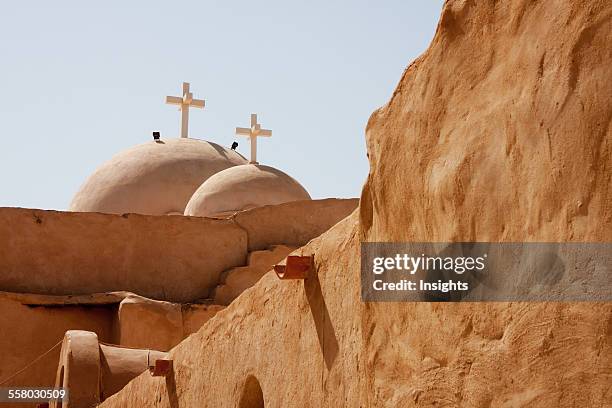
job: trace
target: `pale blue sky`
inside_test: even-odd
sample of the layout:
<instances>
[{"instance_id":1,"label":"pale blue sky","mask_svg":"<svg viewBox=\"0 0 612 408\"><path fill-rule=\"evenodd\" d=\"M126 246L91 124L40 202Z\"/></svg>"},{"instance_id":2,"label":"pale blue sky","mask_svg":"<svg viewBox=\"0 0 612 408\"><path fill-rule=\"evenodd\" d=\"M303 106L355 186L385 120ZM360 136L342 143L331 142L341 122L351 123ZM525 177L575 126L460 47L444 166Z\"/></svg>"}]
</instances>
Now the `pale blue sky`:
<instances>
[{"instance_id":1,"label":"pale blue sky","mask_svg":"<svg viewBox=\"0 0 612 408\"><path fill-rule=\"evenodd\" d=\"M258 158L261 163L278 167L300 181L314 197L358 197L368 171L363 128L373 110L387 102L405 67L426 49L434 34L443 1L359 1L101 1L4 1L0 6L0 136L3 142L0 157L0 205L66 210L74 192L96 167L119 151L151 139L151 132L158 129L165 138L178 136L179 114L175 107L163 104L165 95L179 95L182 81L190 82L195 97L206 99L206 110L191 110L190 136L213 141L229 147L237 139L240 152L248 156L248 140L233 136L234 126L247 126L250 112L257 112L263 127L273 129L273 138L259 139Z\"/></svg>"}]
</instances>

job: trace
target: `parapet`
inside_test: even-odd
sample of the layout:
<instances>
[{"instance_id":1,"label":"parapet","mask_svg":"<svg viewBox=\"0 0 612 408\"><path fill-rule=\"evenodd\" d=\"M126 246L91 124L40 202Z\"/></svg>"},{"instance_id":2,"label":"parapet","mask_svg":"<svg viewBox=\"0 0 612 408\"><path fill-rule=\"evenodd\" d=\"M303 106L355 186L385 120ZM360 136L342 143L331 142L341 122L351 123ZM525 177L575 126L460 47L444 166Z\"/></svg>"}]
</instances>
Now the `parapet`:
<instances>
[{"instance_id":1,"label":"parapet","mask_svg":"<svg viewBox=\"0 0 612 408\"><path fill-rule=\"evenodd\" d=\"M227 219L217 219L198 217L64 212L15 208L0 208L0 291L19 293L54 295L83 295L121 291L127 291L152 299L184 303L208 297L219 282L222 271L246 265L249 252L266 249L274 245L301 246L320 235L352 212L358 205L358 199L326 199L299 201L261 207L240 212Z\"/></svg>"}]
</instances>

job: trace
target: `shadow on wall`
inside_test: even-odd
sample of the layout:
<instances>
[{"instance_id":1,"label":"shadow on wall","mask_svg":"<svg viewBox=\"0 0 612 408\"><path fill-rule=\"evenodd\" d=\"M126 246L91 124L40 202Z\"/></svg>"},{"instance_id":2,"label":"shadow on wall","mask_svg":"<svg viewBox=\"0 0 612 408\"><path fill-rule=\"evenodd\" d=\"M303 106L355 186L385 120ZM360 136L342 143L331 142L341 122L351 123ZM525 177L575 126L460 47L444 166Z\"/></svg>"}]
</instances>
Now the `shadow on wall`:
<instances>
[{"instance_id":1,"label":"shadow on wall","mask_svg":"<svg viewBox=\"0 0 612 408\"><path fill-rule=\"evenodd\" d=\"M264 408L264 401L263 392L260 385L259 381L254 376L250 375L246 379L242 394L238 406L240 408Z\"/></svg>"},{"instance_id":2,"label":"shadow on wall","mask_svg":"<svg viewBox=\"0 0 612 408\"><path fill-rule=\"evenodd\" d=\"M176 381L174 375L174 370L170 375L166 377L166 388L168 396L170 408L179 408L179 404L176 387Z\"/></svg>"},{"instance_id":3,"label":"shadow on wall","mask_svg":"<svg viewBox=\"0 0 612 408\"><path fill-rule=\"evenodd\" d=\"M327 369L330 370L335 360L339 350L339 346L326 303L322 293L321 285L318 274L313 274L309 278L304 281L306 295L315 325L321 350L323 354Z\"/></svg>"}]
</instances>

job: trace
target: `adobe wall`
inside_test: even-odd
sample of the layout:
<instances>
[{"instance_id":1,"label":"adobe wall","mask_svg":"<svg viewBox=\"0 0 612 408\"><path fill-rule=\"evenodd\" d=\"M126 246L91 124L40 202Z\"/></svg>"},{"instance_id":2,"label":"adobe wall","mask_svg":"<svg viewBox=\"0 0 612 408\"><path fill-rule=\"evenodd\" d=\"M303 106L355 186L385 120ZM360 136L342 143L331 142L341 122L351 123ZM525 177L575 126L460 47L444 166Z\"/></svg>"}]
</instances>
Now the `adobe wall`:
<instances>
[{"instance_id":1,"label":"adobe wall","mask_svg":"<svg viewBox=\"0 0 612 408\"><path fill-rule=\"evenodd\" d=\"M190 304L184 305L151 300L123 292L77 296L48 296L0 292L0 369L0 382L5 380L25 367L60 341L67 330L82 330L95 332L101 342L139 348L165 351L170 349L198 329L224 306ZM52 386L56 375L60 350L59 346L23 372L2 386Z\"/></svg>"},{"instance_id":2,"label":"adobe wall","mask_svg":"<svg viewBox=\"0 0 612 408\"><path fill-rule=\"evenodd\" d=\"M178 216L150 216L134 214L116 215L109 214L65 212L15 208L0 208L0 291L52 295L72 295L124 291L132 292L148 298L178 302L187 302L209 296L209 290L218 283L219 275L225 270L246 264L248 252L254 249L264 249L273 244L302 245L317 236L348 215L357 206L358 200L329 199L296 202L264 207L242 212L228 220Z\"/></svg>"},{"instance_id":3,"label":"adobe wall","mask_svg":"<svg viewBox=\"0 0 612 408\"><path fill-rule=\"evenodd\" d=\"M12 208L1 208L0 213L0 290L10 292L70 295L117 291L129 291L150 298L182 302L206 296L208 288L217 282L219 272L245 263L247 252L246 233L230 221L178 216L115 215L92 213L78 213Z\"/></svg>"},{"instance_id":4,"label":"adobe wall","mask_svg":"<svg viewBox=\"0 0 612 408\"><path fill-rule=\"evenodd\" d=\"M271 245L280 244L299 247L328 230L332 226L346 217L356 209L359 203L359 199L323 199L321 200L310 200L289 202L277 205L265 206L242 212L236 214L233 218L238 225L247 231L248 239L248 247L249 251L265 249Z\"/></svg>"},{"instance_id":5,"label":"adobe wall","mask_svg":"<svg viewBox=\"0 0 612 408\"><path fill-rule=\"evenodd\" d=\"M185 340L169 353L175 364L173 376L165 381L159 381L147 375L141 375L104 403L103 407L151 406L155 404L162 407L191 406L223 408L238 407L248 378L256 377L263 392L266 407L346 407L369 406L360 401L360 395L364 390L361 322L366 306L360 302L358 268L351 267L360 252L355 233L357 214L353 214L299 251L305 254L314 252L318 275L304 281L280 281L273 272L269 272L253 287L247 290L226 309L215 316L196 333Z\"/></svg>"},{"instance_id":6,"label":"adobe wall","mask_svg":"<svg viewBox=\"0 0 612 408\"><path fill-rule=\"evenodd\" d=\"M67 330L83 330L95 332L102 342L168 351L225 307L220 305L185 304L156 301L135 295L127 291L128 287L155 294L155 286L165 282L170 288L164 295L183 296L199 278L199 270L206 271L212 267L224 271L224 263L205 263L216 242L224 243L237 240L220 253L237 259L247 255L247 234L252 234L261 246L288 238L293 242L304 243L346 216L356 205L356 200L322 200L283 205L277 211L285 221L299 223L297 235L289 238L273 229L266 235L267 222L275 222L269 216L274 207L247 211L239 215L249 229L244 229L233 221L188 217L122 216L105 214L77 213L7 208L0 208L0 285L2 290L24 291L35 290L39 293L0 293L0 353L0 381L21 369L60 340ZM7 385L51 386L55 377L59 353L59 347ZM180 273L132 273L146 268L160 272L166 266ZM114 287L121 292L93 293L101 287ZM320 219L307 221L312 217L309 206L320 215ZM147 245L152 242L158 251L148 252ZM181 254L185 262L173 256L167 258L168 253Z\"/></svg>"},{"instance_id":7,"label":"adobe wall","mask_svg":"<svg viewBox=\"0 0 612 408\"><path fill-rule=\"evenodd\" d=\"M113 336L113 324L118 308L107 305L92 305L88 306L78 305L43 307L26 306L19 300L0 294L0 382L4 380L21 369L62 340L67 330L78 329L96 332L101 340L107 342L112 342ZM60 354L60 347L58 347L37 362L29 369L18 375L2 386L52 386L55 376ZM28 405L19 404L15 407L27 407Z\"/></svg>"}]
</instances>

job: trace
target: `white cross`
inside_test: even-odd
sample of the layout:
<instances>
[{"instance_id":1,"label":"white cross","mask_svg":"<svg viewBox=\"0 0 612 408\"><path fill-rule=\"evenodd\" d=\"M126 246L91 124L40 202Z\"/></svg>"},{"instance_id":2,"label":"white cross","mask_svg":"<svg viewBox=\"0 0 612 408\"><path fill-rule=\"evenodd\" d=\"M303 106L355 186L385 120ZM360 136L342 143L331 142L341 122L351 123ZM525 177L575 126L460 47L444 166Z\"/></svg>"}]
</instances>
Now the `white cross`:
<instances>
[{"instance_id":1,"label":"white cross","mask_svg":"<svg viewBox=\"0 0 612 408\"><path fill-rule=\"evenodd\" d=\"M246 128L236 127L236 134L249 137L251 145L251 154L250 163L257 164L257 137L269 137L272 135L272 131L267 129L262 129L260 124L257 123L257 114L251 114L251 128Z\"/></svg>"},{"instance_id":2,"label":"white cross","mask_svg":"<svg viewBox=\"0 0 612 408\"><path fill-rule=\"evenodd\" d=\"M181 138L188 138L189 107L193 107L203 109L205 105L205 100L193 99L193 95L190 91L190 84L184 81L182 87L183 93L183 97L166 96L166 103L169 104L179 105L179 109L181 112L181 125L180 129L181 133Z\"/></svg>"}]
</instances>

